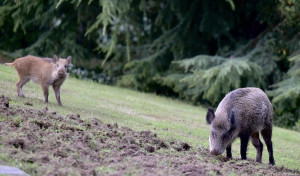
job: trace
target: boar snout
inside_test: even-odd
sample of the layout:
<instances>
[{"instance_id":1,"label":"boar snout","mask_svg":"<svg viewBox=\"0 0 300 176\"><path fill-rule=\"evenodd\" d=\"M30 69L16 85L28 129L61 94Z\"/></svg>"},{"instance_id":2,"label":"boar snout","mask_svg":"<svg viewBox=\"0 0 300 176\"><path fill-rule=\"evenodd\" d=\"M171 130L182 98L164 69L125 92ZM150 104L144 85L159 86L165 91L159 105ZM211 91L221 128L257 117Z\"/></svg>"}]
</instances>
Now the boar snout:
<instances>
[{"instance_id":1,"label":"boar snout","mask_svg":"<svg viewBox=\"0 0 300 176\"><path fill-rule=\"evenodd\" d=\"M215 149L214 149L209 152L213 155L217 155L215 156L220 155L223 154L219 151Z\"/></svg>"},{"instance_id":2,"label":"boar snout","mask_svg":"<svg viewBox=\"0 0 300 176\"><path fill-rule=\"evenodd\" d=\"M58 77L61 78L65 77L65 72L63 70L59 70L58 73Z\"/></svg>"}]
</instances>

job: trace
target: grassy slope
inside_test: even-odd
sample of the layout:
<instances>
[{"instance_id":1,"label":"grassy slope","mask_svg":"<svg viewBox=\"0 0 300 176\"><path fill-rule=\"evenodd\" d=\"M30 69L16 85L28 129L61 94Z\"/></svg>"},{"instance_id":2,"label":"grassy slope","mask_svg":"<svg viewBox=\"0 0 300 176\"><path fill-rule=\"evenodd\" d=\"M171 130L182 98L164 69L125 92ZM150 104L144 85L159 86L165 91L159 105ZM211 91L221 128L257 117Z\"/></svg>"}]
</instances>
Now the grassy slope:
<instances>
[{"instance_id":1,"label":"grassy slope","mask_svg":"<svg viewBox=\"0 0 300 176\"><path fill-rule=\"evenodd\" d=\"M99 118L108 123L117 123L121 125L130 127L136 130L150 130L155 132L161 137L167 140L176 139L182 140L190 143L195 150L199 146L208 147L209 126L205 122L206 109L203 107L197 107L179 101L150 94L141 93L125 89L97 84L89 81L83 81L71 78L68 79L61 88L61 95L63 107L57 106L53 91L50 90L49 104L44 104L42 91L39 86L31 82L27 83L24 89L25 99L17 97L15 85L18 79L16 71L11 67L6 67L0 64L0 95L5 95L12 98L11 104L24 106L24 102L32 102L35 108L41 108L47 106L52 110L56 111L63 115L78 113L81 117L86 119L94 117ZM274 155L277 166L284 166L292 169L296 169L300 170L300 152L299 148L300 140L300 133L275 127L273 133ZM234 143L233 150L233 158L239 158L239 139ZM255 159L256 153L254 147L250 143L248 151L248 158ZM268 153L264 144L263 163L268 163Z\"/></svg>"}]
</instances>

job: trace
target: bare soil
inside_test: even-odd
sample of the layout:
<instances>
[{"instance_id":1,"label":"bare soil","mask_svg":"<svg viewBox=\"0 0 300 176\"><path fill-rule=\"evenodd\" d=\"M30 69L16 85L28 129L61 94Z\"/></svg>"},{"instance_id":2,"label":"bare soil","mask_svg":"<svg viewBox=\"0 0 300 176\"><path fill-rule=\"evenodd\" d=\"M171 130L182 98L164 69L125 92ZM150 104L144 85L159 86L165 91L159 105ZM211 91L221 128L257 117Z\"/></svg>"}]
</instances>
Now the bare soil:
<instances>
[{"instance_id":1,"label":"bare soil","mask_svg":"<svg viewBox=\"0 0 300 176\"><path fill-rule=\"evenodd\" d=\"M185 175L189 176L204 175L275 175L299 175L300 171L257 163L251 160L243 161L238 159L228 160L221 156L217 157L211 156L206 148L196 148L183 141L174 141L168 142L159 138L156 134L150 131L135 131L129 128L121 126L117 124L105 124L100 119L96 118L88 120L83 120L79 114L70 114L64 117L55 112L47 108L37 110L32 103L28 102L24 103L25 107L11 106L9 98L2 95L0 98L0 152L8 155L8 158L25 163L29 163L33 167L26 167L25 171L32 175L109 175L113 176L124 175L141 175L145 176L156 175Z\"/></svg>"}]
</instances>

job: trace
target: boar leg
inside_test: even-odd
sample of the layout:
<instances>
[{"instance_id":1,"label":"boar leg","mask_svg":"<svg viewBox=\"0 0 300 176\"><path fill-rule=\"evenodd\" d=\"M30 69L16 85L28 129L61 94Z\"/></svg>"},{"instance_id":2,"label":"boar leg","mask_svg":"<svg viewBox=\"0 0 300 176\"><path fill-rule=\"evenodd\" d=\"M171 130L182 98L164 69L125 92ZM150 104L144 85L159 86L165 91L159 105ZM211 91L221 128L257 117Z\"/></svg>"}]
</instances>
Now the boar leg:
<instances>
[{"instance_id":1,"label":"boar leg","mask_svg":"<svg viewBox=\"0 0 300 176\"><path fill-rule=\"evenodd\" d=\"M231 145L231 144L227 146L226 150L226 154L227 158L232 158Z\"/></svg>"},{"instance_id":2,"label":"boar leg","mask_svg":"<svg viewBox=\"0 0 300 176\"><path fill-rule=\"evenodd\" d=\"M242 134L244 135L240 135L241 143L241 150L240 148L241 156L242 160L246 160L247 159L246 154L247 156L247 148L250 136L246 134Z\"/></svg>"},{"instance_id":3,"label":"boar leg","mask_svg":"<svg viewBox=\"0 0 300 176\"><path fill-rule=\"evenodd\" d=\"M261 163L262 157L263 145L259 138L259 134L257 131L255 134L254 132L251 136L251 141L252 143L255 147L257 151L257 154L256 161Z\"/></svg>"},{"instance_id":4,"label":"boar leg","mask_svg":"<svg viewBox=\"0 0 300 176\"><path fill-rule=\"evenodd\" d=\"M273 148L271 139L272 135L272 127L265 129L261 131L261 133L267 146L268 151L269 155L269 164L274 165L275 165L275 162L273 154Z\"/></svg>"},{"instance_id":5,"label":"boar leg","mask_svg":"<svg viewBox=\"0 0 300 176\"><path fill-rule=\"evenodd\" d=\"M53 87L55 94L58 105L62 106L62 104L60 98L60 86L53 86Z\"/></svg>"},{"instance_id":6,"label":"boar leg","mask_svg":"<svg viewBox=\"0 0 300 176\"><path fill-rule=\"evenodd\" d=\"M27 78L20 77L20 79L18 83L16 85L19 98L20 97L26 98L25 97L22 89L23 85L24 85L31 79Z\"/></svg>"},{"instance_id":7,"label":"boar leg","mask_svg":"<svg viewBox=\"0 0 300 176\"><path fill-rule=\"evenodd\" d=\"M48 85L42 85L42 87L44 94L44 102L47 103L48 103L49 87Z\"/></svg>"}]
</instances>

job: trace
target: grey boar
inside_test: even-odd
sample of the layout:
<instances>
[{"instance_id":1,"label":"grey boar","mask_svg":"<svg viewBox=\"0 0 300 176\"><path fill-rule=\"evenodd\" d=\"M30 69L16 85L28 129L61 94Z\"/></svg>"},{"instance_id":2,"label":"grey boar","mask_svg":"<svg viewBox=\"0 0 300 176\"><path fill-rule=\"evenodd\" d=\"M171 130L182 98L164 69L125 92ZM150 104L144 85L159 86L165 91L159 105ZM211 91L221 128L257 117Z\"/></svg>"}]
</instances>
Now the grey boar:
<instances>
[{"instance_id":1,"label":"grey boar","mask_svg":"<svg viewBox=\"0 0 300 176\"><path fill-rule=\"evenodd\" d=\"M55 93L56 98L58 105L62 105L60 98L60 87L67 77L67 66L71 64L72 57L68 55L67 59L59 58L55 55L51 58L43 58L30 55L16 59L15 62L3 64L9 66L13 66L17 71L19 76L19 80L16 85L17 87L17 92L19 97L25 97L22 88L27 82L31 80L36 83L40 84L43 90L44 96L44 102L48 104L49 86L52 85Z\"/></svg>"},{"instance_id":2,"label":"grey boar","mask_svg":"<svg viewBox=\"0 0 300 176\"><path fill-rule=\"evenodd\" d=\"M267 146L269 157L269 164L275 165L273 154L273 148L271 139L272 135L273 111L273 107L266 94L260 88L239 88L228 93L219 104L214 114L213 108L209 108L206 117L207 123L211 125L211 131L209 139L210 153L214 155L220 155L226 150L227 158L232 158L231 146L234 140L239 137L241 141L240 153L243 160L247 159L246 155L248 142L250 138L257 151L256 161L261 163L262 157L263 145L259 138L259 133L261 134Z\"/></svg>"}]
</instances>

